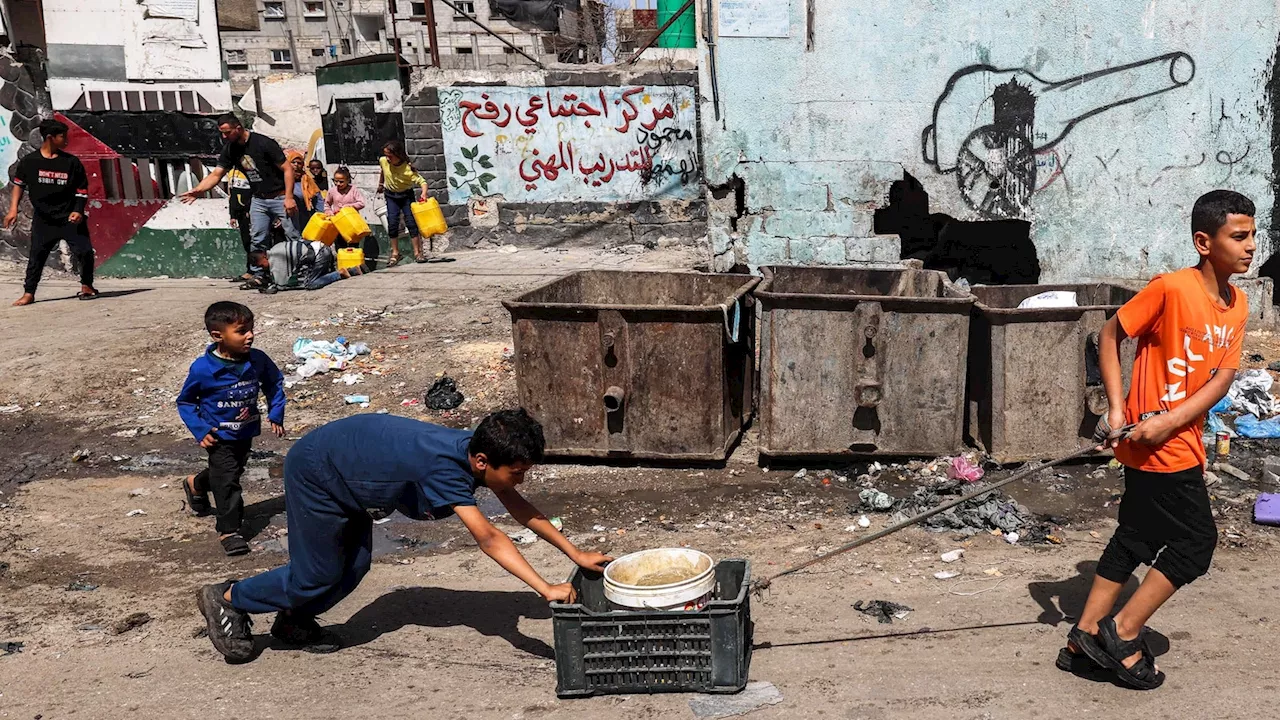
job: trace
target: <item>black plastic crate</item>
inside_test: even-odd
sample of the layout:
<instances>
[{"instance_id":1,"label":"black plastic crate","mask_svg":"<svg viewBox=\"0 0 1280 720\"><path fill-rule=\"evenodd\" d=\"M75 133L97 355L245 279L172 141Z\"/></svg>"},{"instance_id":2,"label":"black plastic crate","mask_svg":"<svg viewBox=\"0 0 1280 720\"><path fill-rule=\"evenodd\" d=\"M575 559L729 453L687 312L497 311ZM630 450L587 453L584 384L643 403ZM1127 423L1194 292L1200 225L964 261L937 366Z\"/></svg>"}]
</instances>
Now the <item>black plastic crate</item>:
<instances>
[{"instance_id":1,"label":"black plastic crate","mask_svg":"<svg viewBox=\"0 0 1280 720\"><path fill-rule=\"evenodd\" d=\"M570 579L578 594L578 604L551 604L557 669L557 694L561 697L582 697L600 694L679 692L732 693L742 690L747 683L752 641L749 594L750 564L748 560L725 560L715 566L716 586L704 610L695 611L618 611L605 599L602 575L575 569Z\"/></svg>"}]
</instances>

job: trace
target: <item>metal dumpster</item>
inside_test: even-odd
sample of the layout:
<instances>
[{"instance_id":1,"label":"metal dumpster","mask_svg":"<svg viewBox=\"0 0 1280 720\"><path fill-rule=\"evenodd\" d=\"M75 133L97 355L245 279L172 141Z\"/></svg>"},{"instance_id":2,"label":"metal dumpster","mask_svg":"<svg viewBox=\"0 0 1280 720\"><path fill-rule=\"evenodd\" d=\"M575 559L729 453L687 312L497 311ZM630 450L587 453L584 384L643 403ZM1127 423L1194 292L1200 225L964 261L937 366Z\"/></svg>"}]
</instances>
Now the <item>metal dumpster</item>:
<instances>
[{"instance_id":1,"label":"metal dumpster","mask_svg":"<svg viewBox=\"0 0 1280 720\"><path fill-rule=\"evenodd\" d=\"M760 280L749 275L654 272L588 271L574 273L503 303L512 316L519 401L543 424L548 454L559 456L700 460L724 460L753 410L755 312L750 293Z\"/></svg>"},{"instance_id":2,"label":"metal dumpster","mask_svg":"<svg viewBox=\"0 0 1280 720\"><path fill-rule=\"evenodd\" d=\"M1015 462L1056 457L1087 445L1100 415L1106 411L1107 403L1098 366L1098 331L1121 305L1136 294L1133 290L1110 284L1066 284L1048 285L977 286L971 290L976 299L969 343L969 405L967 436L999 462ZM1079 307L1018 309L1018 305L1028 297L1055 290L1075 292ZM1137 343L1128 339L1120 345L1126 388Z\"/></svg>"},{"instance_id":3,"label":"metal dumpster","mask_svg":"<svg viewBox=\"0 0 1280 720\"><path fill-rule=\"evenodd\" d=\"M944 273L907 268L791 267L764 267L764 279L755 294L762 307L760 421L760 453L768 456L849 455L941 455L961 450L964 414L965 356L973 298L951 284Z\"/></svg>"}]
</instances>

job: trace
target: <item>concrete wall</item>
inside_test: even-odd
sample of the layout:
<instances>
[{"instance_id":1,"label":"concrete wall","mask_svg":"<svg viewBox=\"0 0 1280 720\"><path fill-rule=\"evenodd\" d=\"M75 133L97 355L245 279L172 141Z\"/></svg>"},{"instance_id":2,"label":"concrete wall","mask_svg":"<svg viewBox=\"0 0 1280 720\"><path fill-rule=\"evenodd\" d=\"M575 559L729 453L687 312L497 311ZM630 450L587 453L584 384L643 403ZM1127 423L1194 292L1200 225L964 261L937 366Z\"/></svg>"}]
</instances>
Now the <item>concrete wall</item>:
<instances>
[{"instance_id":1,"label":"concrete wall","mask_svg":"<svg viewBox=\"0 0 1280 720\"><path fill-rule=\"evenodd\" d=\"M1216 186L1237 189L1256 200L1264 226L1272 219L1273 106L1268 90L1277 34L1274 3L1257 0L1209 0L1196 4L1132 0L1110 2L993 0L979 5L941 0L812 0L813 17L798 0L779 12L762 13L759 1L720 2L716 21L719 121L716 117L706 47L700 66L705 165L713 200L710 237L720 264L833 263L898 259L899 237L874 231L874 210L886 207L891 183L912 175L928 194L928 211L963 220L1027 220L1045 282L1114 276L1144 277L1194 262L1187 217L1195 197Z\"/></svg>"},{"instance_id":2,"label":"concrete wall","mask_svg":"<svg viewBox=\"0 0 1280 720\"><path fill-rule=\"evenodd\" d=\"M458 98L482 92L484 86L504 86L502 93L516 89L527 97L532 89L562 95L566 88L604 90L608 98L617 99L622 88L652 87L651 98L661 97L660 89L694 85L696 78L691 69L661 69L642 63L633 67L603 66L556 66L548 70L499 73L482 71L460 72L434 71L415 77L415 90L405 101L405 125L407 148L417 169L428 179L433 194L442 201L450 227L449 242L455 246L473 246L487 242L537 246L600 246L682 244L698 242L706 232L706 204L701 195L701 170L695 166L682 183L640 182L625 193L613 193L593 187L585 196L579 182L556 182L535 191L519 184L509 198L501 193L502 183L473 192L470 182L462 193L447 182L456 161L470 163L457 143L447 144L441 116L456 130L462 117ZM573 130L564 121L559 129L552 122L545 130L550 137ZM696 136L685 144L697 166ZM520 144L518 151L533 157L534 144ZM652 106L645 105L646 115L636 122L653 121ZM621 122L619 106L613 105L613 118ZM603 148L594 148L589 154L594 160ZM515 140L506 143L517 153Z\"/></svg>"}]
</instances>

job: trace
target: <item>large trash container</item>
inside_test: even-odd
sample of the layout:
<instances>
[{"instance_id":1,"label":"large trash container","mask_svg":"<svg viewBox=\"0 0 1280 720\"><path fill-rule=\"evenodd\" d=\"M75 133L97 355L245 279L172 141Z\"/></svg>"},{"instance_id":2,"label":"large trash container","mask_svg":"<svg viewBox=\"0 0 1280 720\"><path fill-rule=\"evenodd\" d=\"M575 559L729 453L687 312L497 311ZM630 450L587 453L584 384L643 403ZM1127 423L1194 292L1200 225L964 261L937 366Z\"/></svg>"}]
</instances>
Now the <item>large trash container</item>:
<instances>
[{"instance_id":1,"label":"large trash container","mask_svg":"<svg viewBox=\"0 0 1280 720\"><path fill-rule=\"evenodd\" d=\"M1098 331L1120 306L1137 293L1129 289L1109 284L1063 284L1047 285L978 286L971 289L976 301L969 345L969 414L966 431L971 441L1001 463L1056 458L1088 444L1100 415L1106 411L1107 403L1098 366ZM1018 309L1023 300L1048 291L1075 292L1077 307ZM1136 342L1128 340L1120 345L1126 387L1136 349Z\"/></svg>"},{"instance_id":2,"label":"large trash container","mask_svg":"<svg viewBox=\"0 0 1280 720\"><path fill-rule=\"evenodd\" d=\"M760 453L769 456L943 455L961 450L964 414L965 357L973 298L951 284L943 273L913 268L764 267L764 279L755 294L762 308L761 350Z\"/></svg>"},{"instance_id":3,"label":"large trash container","mask_svg":"<svg viewBox=\"0 0 1280 720\"><path fill-rule=\"evenodd\" d=\"M749 275L660 272L582 271L562 278L503 303L512 316L519 401L543 424L548 454L559 456L700 460L723 460L753 412L755 304L749 293L760 280Z\"/></svg>"}]
</instances>

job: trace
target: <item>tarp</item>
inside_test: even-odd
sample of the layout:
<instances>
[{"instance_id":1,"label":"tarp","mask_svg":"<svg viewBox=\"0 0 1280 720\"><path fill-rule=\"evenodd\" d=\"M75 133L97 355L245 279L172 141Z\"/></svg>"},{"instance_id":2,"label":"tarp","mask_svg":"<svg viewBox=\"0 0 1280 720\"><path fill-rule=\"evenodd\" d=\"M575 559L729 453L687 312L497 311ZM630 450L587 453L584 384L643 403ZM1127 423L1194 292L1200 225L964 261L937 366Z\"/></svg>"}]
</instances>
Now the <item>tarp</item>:
<instances>
[{"instance_id":1,"label":"tarp","mask_svg":"<svg viewBox=\"0 0 1280 720\"><path fill-rule=\"evenodd\" d=\"M579 0L490 0L491 13L500 17L523 30L539 30L554 32L559 30L560 10L579 11Z\"/></svg>"}]
</instances>

